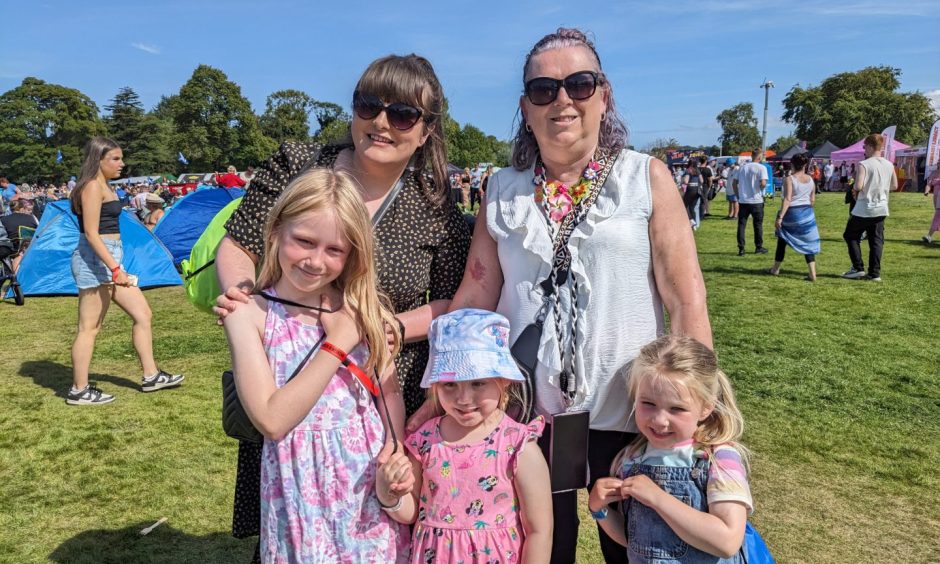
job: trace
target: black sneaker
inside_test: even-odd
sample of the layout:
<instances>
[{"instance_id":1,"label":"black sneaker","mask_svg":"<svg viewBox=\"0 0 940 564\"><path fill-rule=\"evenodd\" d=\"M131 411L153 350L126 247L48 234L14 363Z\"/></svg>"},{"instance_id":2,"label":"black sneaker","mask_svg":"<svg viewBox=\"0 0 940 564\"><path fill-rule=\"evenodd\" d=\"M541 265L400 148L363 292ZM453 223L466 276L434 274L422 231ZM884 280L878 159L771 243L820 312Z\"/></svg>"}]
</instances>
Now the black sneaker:
<instances>
[{"instance_id":1,"label":"black sneaker","mask_svg":"<svg viewBox=\"0 0 940 564\"><path fill-rule=\"evenodd\" d=\"M82 390L78 391L69 390L66 399L67 405L101 405L113 402L115 400L115 396L104 393L97 388L96 384L90 384Z\"/></svg>"},{"instance_id":2,"label":"black sneaker","mask_svg":"<svg viewBox=\"0 0 940 564\"><path fill-rule=\"evenodd\" d=\"M745 251L742 249L740 249L737 254L737 256L741 257L745 256Z\"/></svg>"},{"instance_id":3,"label":"black sneaker","mask_svg":"<svg viewBox=\"0 0 940 564\"><path fill-rule=\"evenodd\" d=\"M150 378L144 378L142 381L141 388L143 392L151 392L166 388L176 387L180 385L184 379L184 375L172 375L160 369L158 373Z\"/></svg>"},{"instance_id":4,"label":"black sneaker","mask_svg":"<svg viewBox=\"0 0 940 564\"><path fill-rule=\"evenodd\" d=\"M768 254L768 249L763 247L762 247L755 249L755 254Z\"/></svg>"}]
</instances>

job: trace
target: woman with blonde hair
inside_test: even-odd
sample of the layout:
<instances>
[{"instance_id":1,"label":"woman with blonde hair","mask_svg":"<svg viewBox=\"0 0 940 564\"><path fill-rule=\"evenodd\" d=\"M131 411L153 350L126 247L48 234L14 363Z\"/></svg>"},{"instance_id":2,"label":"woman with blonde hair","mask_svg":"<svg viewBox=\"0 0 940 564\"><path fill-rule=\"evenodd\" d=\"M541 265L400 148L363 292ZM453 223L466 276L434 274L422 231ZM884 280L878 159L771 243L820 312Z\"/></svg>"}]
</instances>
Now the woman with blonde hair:
<instances>
[{"instance_id":1,"label":"woman with blonde hair","mask_svg":"<svg viewBox=\"0 0 940 564\"><path fill-rule=\"evenodd\" d=\"M79 181L70 196L71 208L78 220L80 234L78 245L72 255L71 268L79 293L78 331L72 348L73 384L66 397L68 405L98 405L112 402L115 398L87 381L96 338L112 300L133 319L133 343L143 369L141 391L148 392L179 386L185 376L170 374L158 368L153 357L151 320L152 314L146 299L132 277L122 268L123 248L120 236L120 218L122 206L108 180L118 178L124 165L122 149L113 141L103 137L94 137L85 145L83 164Z\"/></svg>"}]
</instances>

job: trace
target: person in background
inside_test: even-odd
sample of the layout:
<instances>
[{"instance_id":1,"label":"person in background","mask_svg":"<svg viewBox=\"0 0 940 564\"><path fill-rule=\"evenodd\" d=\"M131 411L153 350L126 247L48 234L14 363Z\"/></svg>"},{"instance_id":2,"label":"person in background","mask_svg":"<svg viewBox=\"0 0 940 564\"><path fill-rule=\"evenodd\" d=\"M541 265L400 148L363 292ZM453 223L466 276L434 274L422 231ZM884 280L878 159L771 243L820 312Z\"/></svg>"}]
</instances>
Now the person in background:
<instances>
[{"instance_id":1,"label":"person in background","mask_svg":"<svg viewBox=\"0 0 940 564\"><path fill-rule=\"evenodd\" d=\"M94 137L86 144L80 178L70 197L71 208L77 217L80 232L78 244L72 255L71 268L78 290L78 329L72 349L73 383L66 397L66 404L80 406L107 404L115 400L114 396L103 392L94 384L89 384L89 370L96 339L112 300L133 319L133 343L143 370L141 391L149 392L180 386L185 377L179 374L173 375L158 368L153 356L151 319L152 314L146 299L122 266L123 252L119 223L122 206L108 180L119 177L124 164L122 149L113 141L103 137Z\"/></svg>"},{"instance_id":2,"label":"person in background","mask_svg":"<svg viewBox=\"0 0 940 564\"><path fill-rule=\"evenodd\" d=\"M5 234L8 239L12 244L14 253L19 253L23 247L23 240L21 228L34 229L38 227L38 223L37 219L33 214L34 203L32 198L25 197L11 201L11 212L7 215L0 217L0 223ZM19 264L22 259L22 254L18 254L11 262L15 272L18 268Z\"/></svg>"},{"instance_id":3,"label":"person in background","mask_svg":"<svg viewBox=\"0 0 940 564\"><path fill-rule=\"evenodd\" d=\"M254 167L248 166L245 171L239 174L240 178L242 178L245 182L243 188L247 188L251 181L254 177L255 173Z\"/></svg>"},{"instance_id":4,"label":"person in background","mask_svg":"<svg viewBox=\"0 0 940 564\"><path fill-rule=\"evenodd\" d=\"M940 167L936 167L926 181L923 195L927 196L932 193L933 195L934 213L932 221L929 229L927 235L922 237L922 241L927 244L931 244L933 235L936 231L940 231Z\"/></svg>"},{"instance_id":5,"label":"person in background","mask_svg":"<svg viewBox=\"0 0 940 564\"><path fill-rule=\"evenodd\" d=\"M748 218L752 217L754 236L755 254L765 254L769 252L763 245L764 190L769 180L767 168L761 162L763 155L761 149L755 149L753 153L754 159L741 167L733 179L733 189L739 200L739 211L737 233L738 256L745 256L745 234Z\"/></svg>"},{"instance_id":6,"label":"person in background","mask_svg":"<svg viewBox=\"0 0 940 564\"><path fill-rule=\"evenodd\" d=\"M475 204L480 204L480 191L483 172L478 163L471 171L471 182L468 201L469 201L470 210L472 211Z\"/></svg>"},{"instance_id":7,"label":"person in background","mask_svg":"<svg viewBox=\"0 0 940 564\"><path fill-rule=\"evenodd\" d=\"M145 205L148 212L144 220L144 224L149 230L153 231L158 223L165 216L164 206L165 202L158 194L151 193L146 196Z\"/></svg>"},{"instance_id":8,"label":"person in background","mask_svg":"<svg viewBox=\"0 0 940 564\"><path fill-rule=\"evenodd\" d=\"M488 185L490 178L493 174L493 165L488 165L482 177L481 182L481 191L482 195L485 195Z\"/></svg>"},{"instance_id":9,"label":"person in background","mask_svg":"<svg viewBox=\"0 0 940 564\"><path fill-rule=\"evenodd\" d=\"M739 167L737 163L729 159L726 163L726 167L722 170L722 175L725 182L725 192L728 205L728 213L725 219L737 219L739 210L738 198L734 190L732 185L738 171Z\"/></svg>"},{"instance_id":10,"label":"person in background","mask_svg":"<svg viewBox=\"0 0 940 564\"><path fill-rule=\"evenodd\" d=\"M827 160L827 161L823 168L824 186L826 191L830 191L832 188L831 184L833 180L834 171L834 167L831 160Z\"/></svg>"},{"instance_id":11,"label":"person in background","mask_svg":"<svg viewBox=\"0 0 940 564\"><path fill-rule=\"evenodd\" d=\"M881 282L880 270L884 239L884 228L885 218L889 215L888 194L897 188L897 178L892 163L879 155L884 143L884 137L880 134L871 134L864 139L863 146L866 159L859 163L852 192L856 200L852 208L843 236L847 244L849 257L852 263L851 269L843 274L843 278L852 279L864 278L870 281ZM862 258L860 242L864 233L867 237L869 248L869 261L867 274Z\"/></svg>"},{"instance_id":12,"label":"person in background","mask_svg":"<svg viewBox=\"0 0 940 564\"><path fill-rule=\"evenodd\" d=\"M461 197L459 201L461 203L465 206L469 206L469 196L472 183L472 176L469 167L465 167L464 171L460 178L461 188Z\"/></svg>"},{"instance_id":13,"label":"person in background","mask_svg":"<svg viewBox=\"0 0 940 564\"><path fill-rule=\"evenodd\" d=\"M214 174L214 178L217 185L224 188L244 187L247 183L247 181L241 178L238 174L235 166L229 165L227 171L224 175L217 172Z\"/></svg>"},{"instance_id":14,"label":"person in background","mask_svg":"<svg viewBox=\"0 0 940 564\"><path fill-rule=\"evenodd\" d=\"M816 278L816 268L815 257L820 251L820 239L813 208L815 201L815 184L810 176L806 174L807 157L803 155L795 155L791 161L792 174L784 180L783 201L775 221L775 228L778 239L774 265L765 272L775 276L779 274L788 244L804 256L809 270L807 280L815 282Z\"/></svg>"},{"instance_id":15,"label":"person in background","mask_svg":"<svg viewBox=\"0 0 940 564\"><path fill-rule=\"evenodd\" d=\"M699 169L703 179L702 186L702 194L698 208L697 213L699 220L710 215L710 201L714 196L714 190L717 190L716 182L717 184L716 172L714 169L714 159L709 160L705 157L701 157Z\"/></svg>"},{"instance_id":16,"label":"person in background","mask_svg":"<svg viewBox=\"0 0 940 564\"><path fill-rule=\"evenodd\" d=\"M19 188L5 177L0 177L0 198L1 196L4 209L4 213L9 213L9 203L19 196L21 192Z\"/></svg>"},{"instance_id":17,"label":"person in background","mask_svg":"<svg viewBox=\"0 0 940 564\"><path fill-rule=\"evenodd\" d=\"M691 159L685 174L682 178L683 200L690 223L693 230L699 229L701 219L699 215L704 181L697 159Z\"/></svg>"}]
</instances>

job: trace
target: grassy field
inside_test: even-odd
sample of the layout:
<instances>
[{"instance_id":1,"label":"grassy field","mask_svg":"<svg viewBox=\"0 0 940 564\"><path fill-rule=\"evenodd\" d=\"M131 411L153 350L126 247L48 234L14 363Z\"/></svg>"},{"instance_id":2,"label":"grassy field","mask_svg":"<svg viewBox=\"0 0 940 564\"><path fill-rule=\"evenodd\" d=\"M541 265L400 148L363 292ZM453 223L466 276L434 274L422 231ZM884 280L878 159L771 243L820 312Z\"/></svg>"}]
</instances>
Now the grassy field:
<instances>
[{"instance_id":1,"label":"grassy field","mask_svg":"<svg viewBox=\"0 0 940 564\"><path fill-rule=\"evenodd\" d=\"M850 266L841 236L847 213L840 194L823 194L818 201L823 250L818 259L819 282L807 283L803 258L790 251L779 278L762 275L772 256L735 256L734 222L721 220L726 206L720 196L696 237L707 288L717 351L734 384L747 422L746 443L753 450L752 483L756 507L752 520L767 540L779 562L940 562L940 353L937 346L940 285L940 244L929 248L920 243L932 213L927 199L914 193L892 196L882 271L883 283L843 280L838 276ZM109 314L95 353L92 379L119 399L108 407L74 408L64 405L64 393L71 380L69 350L75 331L76 298L28 298L24 308L0 303L0 500L0 562L247 562L254 543L228 536L237 444L223 436L219 423L220 373L229 364L225 340L214 320L189 306L180 287L146 292L155 313L155 353L162 367L188 375L183 388L145 395L138 391L139 369L131 346L129 319L118 311ZM579 562L600 562L592 522L583 517ZM778 204L766 207L767 246L773 249L772 221ZM168 521L143 538L137 532L163 517Z\"/></svg>"}]
</instances>

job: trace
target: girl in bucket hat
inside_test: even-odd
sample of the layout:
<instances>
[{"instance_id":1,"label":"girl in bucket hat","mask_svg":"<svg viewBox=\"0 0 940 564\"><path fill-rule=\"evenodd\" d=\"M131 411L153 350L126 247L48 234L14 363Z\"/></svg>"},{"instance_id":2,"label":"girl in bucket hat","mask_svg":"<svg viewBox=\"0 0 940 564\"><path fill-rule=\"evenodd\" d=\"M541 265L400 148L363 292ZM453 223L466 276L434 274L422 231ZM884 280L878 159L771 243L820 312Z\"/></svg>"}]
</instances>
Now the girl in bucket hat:
<instances>
[{"instance_id":1,"label":"girl in bucket hat","mask_svg":"<svg viewBox=\"0 0 940 564\"><path fill-rule=\"evenodd\" d=\"M484 310L462 309L434 319L429 330L430 358L420 386L431 389L429 395L441 416L430 419L404 442L409 454L397 453L378 469L376 489L383 508L400 523L415 523L411 562L432 562L445 557L453 561L547 561L550 555L553 524L549 472L544 458L538 446L526 448L542 434L545 422L541 416L527 425L515 421L505 413L513 384L525 380L509 353L509 324L504 316ZM400 487L414 473L415 489L403 492Z\"/></svg>"}]
</instances>

